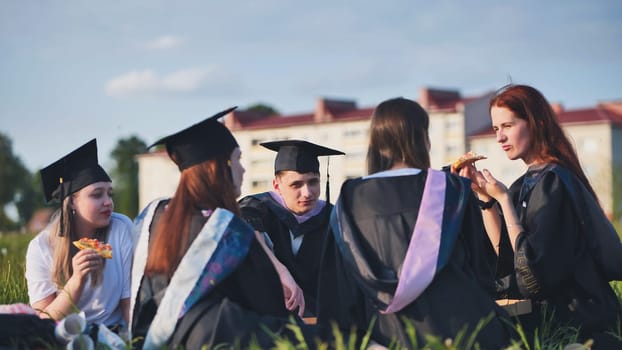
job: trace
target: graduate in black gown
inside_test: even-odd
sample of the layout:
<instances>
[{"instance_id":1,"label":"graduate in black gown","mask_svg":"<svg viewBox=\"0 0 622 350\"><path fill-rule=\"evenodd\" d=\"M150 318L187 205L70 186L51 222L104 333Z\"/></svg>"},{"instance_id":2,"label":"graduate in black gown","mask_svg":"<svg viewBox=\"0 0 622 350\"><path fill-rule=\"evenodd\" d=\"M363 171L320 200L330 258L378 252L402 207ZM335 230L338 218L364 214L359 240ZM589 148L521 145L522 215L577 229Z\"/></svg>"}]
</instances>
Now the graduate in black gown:
<instances>
[{"instance_id":1,"label":"graduate in black gown","mask_svg":"<svg viewBox=\"0 0 622 350\"><path fill-rule=\"evenodd\" d=\"M136 220L140 233L136 248L132 273L131 328L133 338L144 337L135 347L142 348L184 348L188 349L211 348L220 344L238 344L245 347L254 337L261 347L273 346L274 339L262 327L280 336L289 336L286 324L290 315L285 303L293 303L291 309L297 308L303 296L290 275L281 275L287 269L276 271L281 267L258 234L245 222L237 216L239 208L235 198L239 196L244 170L240 162L240 150L234 136L217 119L234 109L228 109L153 144L165 144L169 156L181 170L181 178L173 198L153 201ZM296 295L293 300L285 300L285 294Z\"/></svg>"},{"instance_id":2,"label":"graduate in black gown","mask_svg":"<svg viewBox=\"0 0 622 350\"><path fill-rule=\"evenodd\" d=\"M286 140L260 143L264 147L277 152L275 163L275 176L273 180L273 191L247 196L240 201L241 216L258 231L266 233L277 258L289 270L304 293L307 316L315 316L317 285L321 253L327 232L330 213L333 207L329 200L327 183L327 201L319 199L321 189L318 156L343 155L342 152L301 140Z\"/></svg>"},{"instance_id":3,"label":"graduate in black gown","mask_svg":"<svg viewBox=\"0 0 622 350\"><path fill-rule=\"evenodd\" d=\"M368 154L368 176L346 181L343 185L331 217L330 230L321 266L318 301L318 320L323 336L330 338L332 321L336 322L343 334L349 334L351 327L356 327L359 340L374 320L371 340L385 346L397 341L398 348L413 348L404 319L414 325L418 345L424 344L425 335L434 335L442 339L454 337L464 328L470 336L481 319L490 318L476 339L484 348L497 349L509 343L508 332L500 318L506 314L494 303L494 251L485 234L477 201L471 190L469 180L449 173L430 169L428 126L430 117L420 105L408 99L397 98L382 102L375 110L371 120Z\"/></svg>"},{"instance_id":4,"label":"graduate in black gown","mask_svg":"<svg viewBox=\"0 0 622 350\"><path fill-rule=\"evenodd\" d=\"M477 171L473 165L466 166L459 174L472 178L478 197L484 202L495 203L490 209L482 210L483 219L491 242L499 251L498 277L506 283L503 297L531 299L534 311L521 317L522 326L529 331L541 326L542 314L546 312L553 317L553 327L564 325L579 328L582 341L592 337L596 348L622 348L622 344L609 334L622 319L620 304L608 281L622 279L622 245L613 227L601 209L597 197L581 167L576 153L561 127L550 104L537 89L524 85L510 85L501 89L490 101L490 114L497 141L510 160L522 160L528 167L527 172L516 180L509 189L487 170Z\"/></svg>"}]
</instances>

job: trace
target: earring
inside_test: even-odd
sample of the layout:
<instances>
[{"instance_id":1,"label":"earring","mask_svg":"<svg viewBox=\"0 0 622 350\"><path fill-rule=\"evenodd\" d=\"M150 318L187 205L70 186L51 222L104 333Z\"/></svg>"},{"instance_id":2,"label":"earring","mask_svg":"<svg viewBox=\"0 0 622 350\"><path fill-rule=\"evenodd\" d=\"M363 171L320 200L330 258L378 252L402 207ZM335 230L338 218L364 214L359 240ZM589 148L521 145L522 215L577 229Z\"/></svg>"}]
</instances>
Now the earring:
<instances>
[{"instance_id":1,"label":"earring","mask_svg":"<svg viewBox=\"0 0 622 350\"><path fill-rule=\"evenodd\" d=\"M71 214L75 216L75 209L72 209L71 212Z\"/></svg>"}]
</instances>

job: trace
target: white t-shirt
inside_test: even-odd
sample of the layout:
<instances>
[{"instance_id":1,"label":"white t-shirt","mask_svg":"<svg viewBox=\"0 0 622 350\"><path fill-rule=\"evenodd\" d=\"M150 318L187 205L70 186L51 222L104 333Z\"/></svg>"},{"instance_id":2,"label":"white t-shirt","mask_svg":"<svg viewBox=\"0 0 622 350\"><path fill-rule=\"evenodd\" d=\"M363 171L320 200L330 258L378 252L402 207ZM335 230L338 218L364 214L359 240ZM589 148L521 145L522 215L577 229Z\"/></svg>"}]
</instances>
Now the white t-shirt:
<instances>
[{"instance_id":1,"label":"white t-shirt","mask_svg":"<svg viewBox=\"0 0 622 350\"><path fill-rule=\"evenodd\" d=\"M120 299L130 298L130 279L133 250L133 224L129 218L121 214L113 213L110 222L110 230L107 241L113 249L113 259L106 259L103 274L103 281L98 285L92 288L89 275L81 296L76 305L78 309L85 312L87 323L113 325L121 323L123 319L122 312L119 306ZM36 302L60 291L52 278L52 253L49 241L49 231L46 229L37 235L29 244L26 257L26 270L25 275L27 280L28 292L31 305Z\"/></svg>"}]
</instances>

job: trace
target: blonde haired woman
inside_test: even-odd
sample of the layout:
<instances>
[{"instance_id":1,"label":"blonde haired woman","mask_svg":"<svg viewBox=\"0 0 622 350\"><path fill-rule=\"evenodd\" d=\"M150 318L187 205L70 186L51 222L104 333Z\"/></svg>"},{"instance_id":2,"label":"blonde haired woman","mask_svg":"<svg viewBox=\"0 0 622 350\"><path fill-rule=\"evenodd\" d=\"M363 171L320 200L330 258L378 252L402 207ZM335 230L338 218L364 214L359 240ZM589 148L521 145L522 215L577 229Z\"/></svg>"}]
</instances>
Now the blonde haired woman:
<instances>
[{"instance_id":1,"label":"blonde haired woman","mask_svg":"<svg viewBox=\"0 0 622 350\"><path fill-rule=\"evenodd\" d=\"M96 140L94 139L40 171L46 199L60 201L61 207L53 217L49 225L29 243L26 259L26 274L30 303L42 316L59 320L78 309L85 312L87 323L103 324L112 329L120 329L129 319L130 274L133 244L132 239L133 224L126 216L113 212L112 185L110 178L98 163ZM112 259L105 259L93 249L78 250L72 243L82 238L96 239L112 246Z\"/></svg>"}]
</instances>

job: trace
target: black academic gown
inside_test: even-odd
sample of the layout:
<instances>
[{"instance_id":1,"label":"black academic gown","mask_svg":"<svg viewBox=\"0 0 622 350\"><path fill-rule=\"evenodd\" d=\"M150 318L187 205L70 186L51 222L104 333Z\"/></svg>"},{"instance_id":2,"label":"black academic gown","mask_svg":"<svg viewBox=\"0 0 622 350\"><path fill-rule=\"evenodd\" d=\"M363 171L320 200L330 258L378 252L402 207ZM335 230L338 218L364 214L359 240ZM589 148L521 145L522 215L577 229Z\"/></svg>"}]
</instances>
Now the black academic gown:
<instances>
[{"instance_id":1,"label":"black academic gown","mask_svg":"<svg viewBox=\"0 0 622 350\"><path fill-rule=\"evenodd\" d=\"M259 194L245 197L240 202L241 216L258 231L267 233L273 244L274 253L281 263L286 266L304 293L307 314L315 314L319 270L321 253L327 232L330 215L333 206L329 203L315 216L300 225L291 212L272 199L269 192ZM294 255L291 244L290 230L296 236L303 235L303 240L298 252Z\"/></svg>"},{"instance_id":2,"label":"black academic gown","mask_svg":"<svg viewBox=\"0 0 622 350\"><path fill-rule=\"evenodd\" d=\"M254 335L261 347L273 346L274 340L262 327L267 327L271 332L287 337L291 335L285 326L289 321L290 314L284 305L284 298L279 278L272 264L256 239L252 239L247 255L237 268L208 294L204 296L179 320L167 346L169 348L199 349L206 345L208 349L219 344L233 344L237 342L245 347ZM133 315L133 337L144 337L150 325L169 284L169 279L165 276L158 275L149 277L144 275L140 288ZM207 220L198 211L192 220L191 230L196 234ZM158 208L150 229L152 233L162 212L164 201ZM141 349L142 341L134 345Z\"/></svg>"},{"instance_id":3,"label":"black academic gown","mask_svg":"<svg viewBox=\"0 0 622 350\"><path fill-rule=\"evenodd\" d=\"M455 241L446 242L454 247L447 250L448 258L446 266L436 273L431 283L418 298L396 313L380 314L392 298L398 281L397 277L408 248L420 207L427 171L415 175L348 180L343 185L331 219L330 233L327 239L321 269L318 302L318 320L323 337L331 338L331 321L336 321L343 334L349 334L351 326L357 327L359 340L375 318L371 339L385 346L396 340L404 348L413 348L403 317L407 317L415 328L418 345L425 344L424 335L429 334L442 338L453 338L466 326L467 336L471 334L480 320L488 316L492 317L476 338L485 349L498 349L509 343L509 331L500 319L506 314L493 301L495 253L485 234L480 212L467 180L450 174L446 178L445 209L441 232L457 232ZM340 246L336 235L341 235L349 244ZM370 267L364 271L358 268L362 260ZM341 219L336 223L339 210Z\"/></svg>"},{"instance_id":4,"label":"black academic gown","mask_svg":"<svg viewBox=\"0 0 622 350\"><path fill-rule=\"evenodd\" d=\"M554 311L554 319L558 325L567 325L581 328L583 338L594 338L596 348L621 347L622 343L615 342L612 337L605 334L608 329L614 329L622 314L618 299L600 270L596 267L594 257L588 246L588 240L593 239L592 233L584 231L580 222L589 211L601 211L598 204L573 174L562 166L534 166L513 183L510 190L523 230L516 239L516 255L512 250L505 227L503 232L500 249L500 263L497 277L510 276L510 287L506 292L509 297L533 299L535 309L533 313L520 317L523 324L528 331L540 326L540 320L545 309L549 315ZM594 230L597 225L592 223L589 230ZM601 220L607 220L603 215Z\"/></svg>"}]
</instances>

